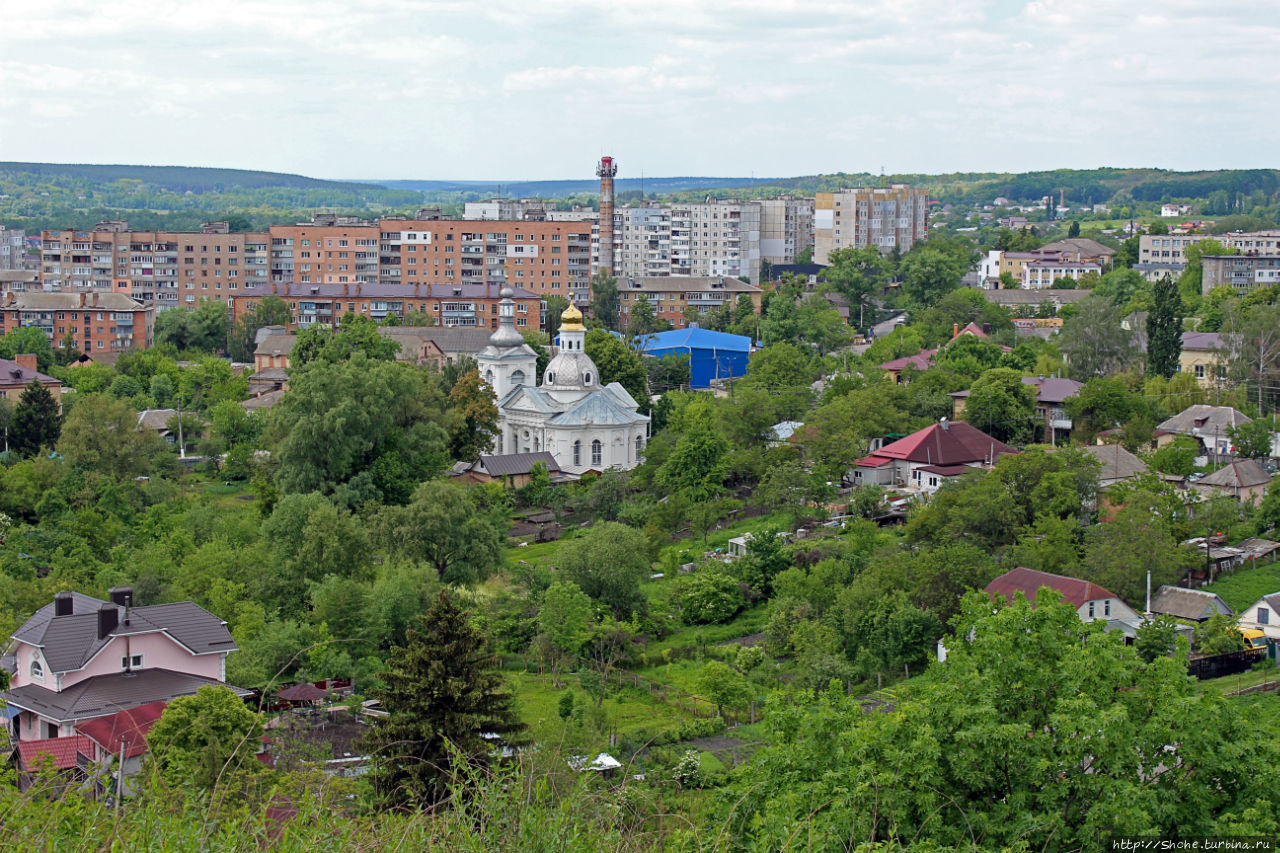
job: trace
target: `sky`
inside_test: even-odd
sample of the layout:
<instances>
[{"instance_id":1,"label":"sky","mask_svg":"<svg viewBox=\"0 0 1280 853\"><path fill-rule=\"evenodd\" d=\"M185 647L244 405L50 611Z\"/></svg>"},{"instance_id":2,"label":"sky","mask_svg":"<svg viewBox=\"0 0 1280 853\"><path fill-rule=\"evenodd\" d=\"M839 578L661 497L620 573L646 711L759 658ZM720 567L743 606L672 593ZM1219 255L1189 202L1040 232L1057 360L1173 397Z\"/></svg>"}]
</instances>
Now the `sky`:
<instances>
[{"instance_id":1,"label":"sky","mask_svg":"<svg viewBox=\"0 0 1280 853\"><path fill-rule=\"evenodd\" d=\"M778 177L835 172L1017 171L1105 166L1152 166L1175 169L1274 167L1280 115L1274 107L1280 68L1280 3L1275 0L498 0L87 0L46 0L9 11L0 28L0 160L209 166L289 172L324 178L524 180L590 178L602 153L618 159L620 177L696 175Z\"/></svg>"}]
</instances>

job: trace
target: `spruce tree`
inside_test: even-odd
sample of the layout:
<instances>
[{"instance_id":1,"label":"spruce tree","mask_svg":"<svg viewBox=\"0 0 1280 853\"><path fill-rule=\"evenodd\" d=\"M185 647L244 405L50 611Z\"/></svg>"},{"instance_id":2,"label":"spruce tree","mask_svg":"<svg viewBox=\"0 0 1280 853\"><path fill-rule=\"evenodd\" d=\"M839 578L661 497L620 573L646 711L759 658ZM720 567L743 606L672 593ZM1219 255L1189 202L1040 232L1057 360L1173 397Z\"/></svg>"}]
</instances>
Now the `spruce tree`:
<instances>
[{"instance_id":1,"label":"spruce tree","mask_svg":"<svg viewBox=\"0 0 1280 853\"><path fill-rule=\"evenodd\" d=\"M1181 302L1177 284L1167 274L1153 287L1153 305L1147 319L1147 370L1151 374L1169 378L1179 369L1181 349Z\"/></svg>"},{"instance_id":2,"label":"spruce tree","mask_svg":"<svg viewBox=\"0 0 1280 853\"><path fill-rule=\"evenodd\" d=\"M57 402L49 390L34 378L24 389L13 415L9 446L18 456L32 456L42 448L52 448L60 437L61 425Z\"/></svg>"},{"instance_id":3,"label":"spruce tree","mask_svg":"<svg viewBox=\"0 0 1280 853\"><path fill-rule=\"evenodd\" d=\"M514 745L524 728L513 708L514 697L506 688L495 655L489 650L487 639L471 622L468 613L444 590L433 605L407 633L406 646L395 649L381 678L388 686L373 692L390 716L378 721L360 745L373 757L372 783L385 804L395 807L432 806L444 801L458 772L464 769L454 764L463 760L474 766L489 762L499 745L481 735L495 734Z\"/></svg>"}]
</instances>

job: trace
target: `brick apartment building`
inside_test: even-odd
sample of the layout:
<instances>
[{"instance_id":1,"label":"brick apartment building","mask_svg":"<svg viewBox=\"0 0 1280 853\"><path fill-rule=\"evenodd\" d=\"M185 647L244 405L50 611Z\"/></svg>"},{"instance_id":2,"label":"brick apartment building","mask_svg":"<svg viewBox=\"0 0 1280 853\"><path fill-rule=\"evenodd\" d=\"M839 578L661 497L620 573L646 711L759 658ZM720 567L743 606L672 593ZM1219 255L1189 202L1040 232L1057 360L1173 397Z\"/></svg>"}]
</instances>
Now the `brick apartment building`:
<instances>
[{"instance_id":1,"label":"brick apartment building","mask_svg":"<svg viewBox=\"0 0 1280 853\"><path fill-rule=\"evenodd\" d=\"M66 335L70 333L77 349L93 357L119 353L131 349L144 349L152 346L155 309L120 292L48 293L44 292L10 293L0 298L0 335L20 327L36 327L44 332L52 345L59 346Z\"/></svg>"},{"instance_id":2,"label":"brick apartment building","mask_svg":"<svg viewBox=\"0 0 1280 853\"><path fill-rule=\"evenodd\" d=\"M125 221L104 221L87 231L51 230L42 231L41 280L44 291L108 293L114 291L161 310L176 306L193 307L203 299L223 300L230 294L268 282L267 234L261 233L229 233L226 223L208 223L201 232L149 231L130 231Z\"/></svg>"},{"instance_id":3,"label":"brick apartment building","mask_svg":"<svg viewBox=\"0 0 1280 853\"><path fill-rule=\"evenodd\" d=\"M344 314L351 312L380 321L392 314L403 320L412 313L425 313L437 326L497 329L501 285L472 283L451 285L414 283L328 283L274 282L247 292L242 291L230 297L233 322L268 295L276 295L287 303L291 315L287 330L292 332L318 324L336 327ZM514 290L516 326L520 329L541 330L540 310L541 296L517 286Z\"/></svg>"},{"instance_id":4,"label":"brick apartment building","mask_svg":"<svg viewBox=\"0 0 1280 853\"><path fill-rule=\"evenodd\" d=\"M622 325L629 325L630 311L643 295L651 305L657 319L670 321L675 329L687 328L686 310L716 310L726 303L733 307L741 294L749 295L758 316L761 306L762 288L742 282L736 278L722 276L706 277L663 276L659 277L628 277L619 279L619 290Z\"/></svg>"}]
</instances>

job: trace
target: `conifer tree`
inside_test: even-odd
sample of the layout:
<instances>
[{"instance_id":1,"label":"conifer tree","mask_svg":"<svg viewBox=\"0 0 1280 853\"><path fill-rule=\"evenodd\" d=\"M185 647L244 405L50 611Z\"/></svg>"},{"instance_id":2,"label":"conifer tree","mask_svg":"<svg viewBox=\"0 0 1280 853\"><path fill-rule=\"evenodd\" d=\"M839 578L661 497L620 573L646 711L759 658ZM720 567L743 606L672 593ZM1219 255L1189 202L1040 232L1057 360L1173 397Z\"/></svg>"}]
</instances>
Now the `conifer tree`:
<instances>
[{"instance_id":1,"label":"conifer tree","mask_svg":"<svg viewBox=\"0 0 1280 853\"><path fill-rule=\"evenodd\" d=\"M376 790L389 807L433 806L444 801L463 760L474 766L489 762L499 745L481 735L497 734L508 744L515 744L524 727L515 714L512 695L506 688L485 636L471 622L468 613L444 590L416 627L407 630L406 646L395 649L381 678L388 686L373 692L390 716L379 721L361 745L373 758L371 777Z\"/></svg>"},{"instance_id":2,"label":"conifer tree","mask_svg":"<svg viewBox=\"0 0 1280 853\"><path fill-rule=\"evenodd\" d=\"M1178 371L1181 351L1181 303L1177 285L1167 274L1153 287L1153 305L1147 319L1147 367L1150 374L1170 378Z\"/></svg>"},{"instance_id":3,"label":"conifer tree","mask_svg":"<svg viewBox=\"0 0 1280 853\"><path fill-rule=\"evenodd\" d=\"M12 432L9 439L10 449L20 456L31 456L43 447L52 448L59 439L61 428L57 402L48 389L33 379L24 390L14 411L12 422Z\"/></svg>"}]
</instances>

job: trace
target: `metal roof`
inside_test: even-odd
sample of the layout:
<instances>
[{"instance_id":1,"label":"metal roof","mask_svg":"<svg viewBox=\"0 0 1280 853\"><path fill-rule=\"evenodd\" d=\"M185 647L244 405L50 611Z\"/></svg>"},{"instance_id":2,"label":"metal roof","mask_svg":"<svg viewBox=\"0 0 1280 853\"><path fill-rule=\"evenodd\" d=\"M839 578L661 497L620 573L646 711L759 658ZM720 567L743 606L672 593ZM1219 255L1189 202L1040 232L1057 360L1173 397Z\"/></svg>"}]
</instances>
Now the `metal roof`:
<instances>
[{"instance_id":1,"label":"metal roof","mask_svg":"<svg viewBox=\"0 0 1280 853\"><path fill-rule=\"evenodd\" d=\"M546 451L500 455L481 455L477 464L482 467L484 471L492 476L526 475L530 473L534 465L540 462L545 465L549 473L555 473L560 471L559 465L552 454Z\"/></svg>"},{"instance_id":2,"label":"metal roof","mask_svg":"<svg viewBox=\"0 0 1280 853\"><path fill-rule=\"evenodd\" d=\"M1030 569L1023 567L1018 567L996 578L987 585L984 591L993 598L999 595L1012 602L1017 592L1022 592L1029 601L1034 601L1037 591L1044 586L1058 591L1066 602L1077 608L1089 601L1113 598L1119 598L1114 593L1089 581Z\"/></svg>"},{"instance_id":3,"label":"metal roof","mask_svg":"<svg viewBox=\"0 0 1280 853\"><path fill-rule=\"evenodd\" d=\"M106 716L153 702L170 700L178 696L194 695L201 686L226 686L242 698L252 695L251 691L225 684L212 678L162 669L144 669L93 677L77 683L60 692L29 684L0 693L0 699L51 720L66 722Z\"/></svg>"}]
</instances>

